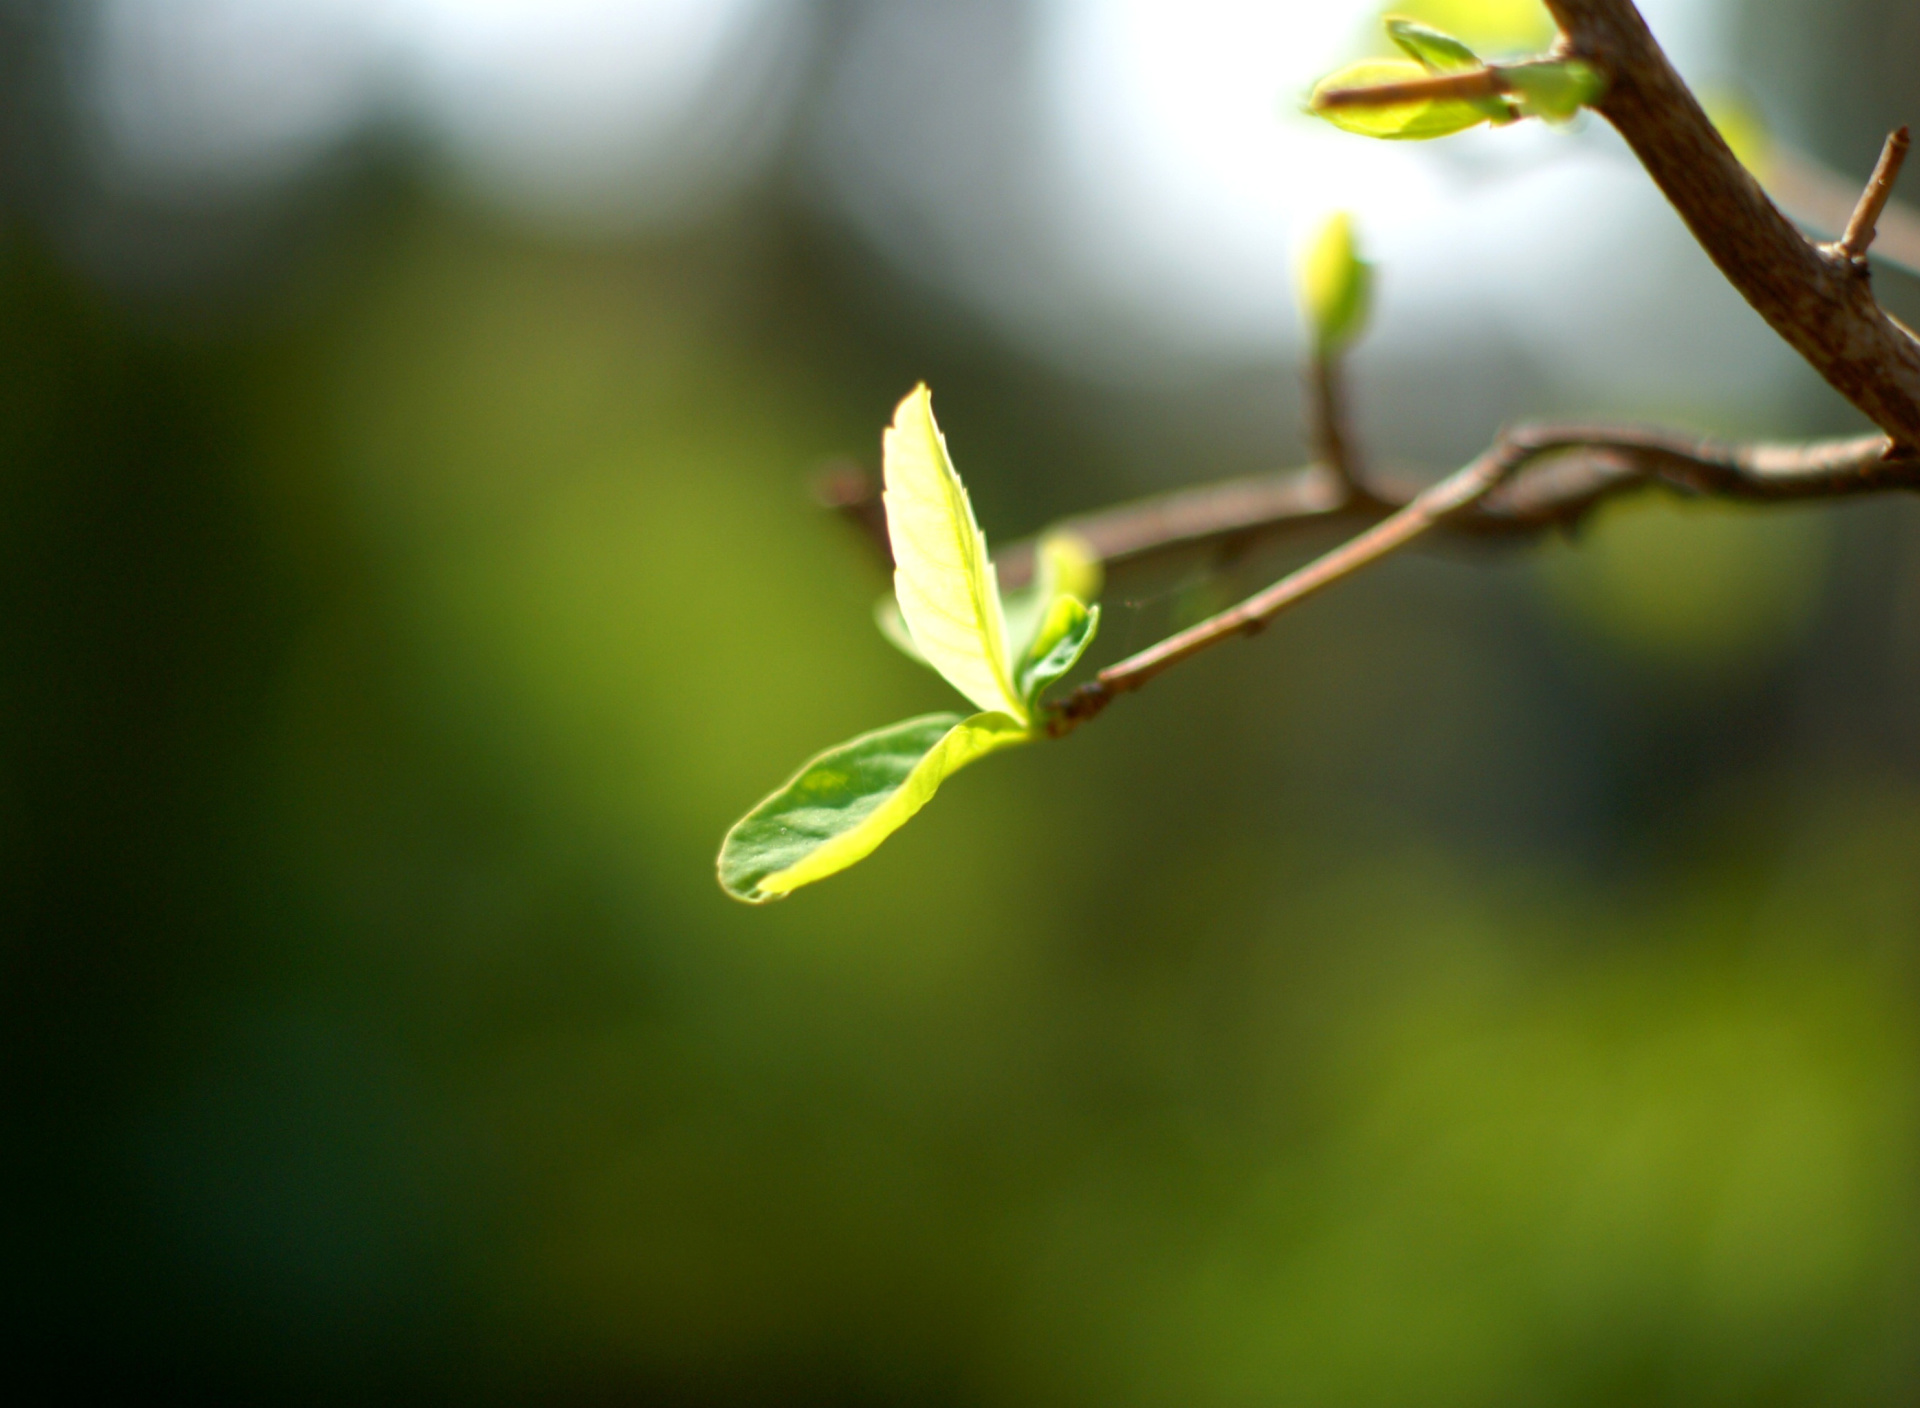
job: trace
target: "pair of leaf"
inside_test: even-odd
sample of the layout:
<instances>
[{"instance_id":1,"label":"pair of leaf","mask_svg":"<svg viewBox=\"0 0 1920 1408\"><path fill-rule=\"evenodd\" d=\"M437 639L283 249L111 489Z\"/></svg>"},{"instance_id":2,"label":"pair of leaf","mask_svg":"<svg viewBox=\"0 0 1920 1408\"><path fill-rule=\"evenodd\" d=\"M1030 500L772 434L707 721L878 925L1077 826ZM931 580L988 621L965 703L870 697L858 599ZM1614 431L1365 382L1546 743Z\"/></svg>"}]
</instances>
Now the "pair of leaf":
<instances>
[{"instance_id":1,"label":"pair of leaf","mask_svg":"<svg viewBox=\"0 0 1920 1408\"><path fill-rule=\"evenodd\" d=\"M1003 601L983 535L933 416L930 394L923 384L903 399L883 440L886 515L896 569L893 609L880 611L881 627L908 653L937 671L979 710L969 718L949 712L918 717L861 736L819 755L733 827L723 842L718 865L721 886L734 897L754 904L778 898L862 860L927 803L945 779L981 756L1037 738L1041 694L1076 664L1097 632L1099 610L1082 599L1098 589L1098 562L1073 540L1059 536L1043 543L1030 589Z\"/></svg>"},{"instance_id":2,"label":"pair of leaf","mask_svg":"<svg viewBox=\"0 0 1920 1408\"><path fill-rule=\"evenodd\" d=\"M1599 72L1579 60L1544 59L1490 67L1460 39L1413 20L1390 15L1384 22L1390 38L1408 57L1401 59L1372 59L1350 64L1317 84L1309 101L1309 109L1344 130L1385 140L1427 140L1457 133L1486 122L1504 126L1523 116L1537 116L1553 122L1566 122L1605 91ZM1443 97L1374 104L1326 106L1323 98L1332 91L1388 87L1431 77L1482 72L1494 74L1501 90L1471 97Z\"/></svg>"}]
</instances>

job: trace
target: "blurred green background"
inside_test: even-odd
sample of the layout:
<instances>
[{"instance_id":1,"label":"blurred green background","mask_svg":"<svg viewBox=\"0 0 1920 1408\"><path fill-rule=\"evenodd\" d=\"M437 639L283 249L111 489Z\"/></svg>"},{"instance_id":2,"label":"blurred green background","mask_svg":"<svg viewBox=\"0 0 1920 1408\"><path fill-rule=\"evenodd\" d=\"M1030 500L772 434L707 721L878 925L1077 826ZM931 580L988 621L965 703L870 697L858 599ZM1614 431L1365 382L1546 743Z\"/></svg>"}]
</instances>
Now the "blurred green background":
<instances>
[{"instance_id":1,"label":"blurred green background","mask_svg":"<svg viewBox=\"0 0 1920 1408\"><path fill-rule=\"evenodd\" d=\"M556 194L556 158L591 142L564 124L528 157L523 127L584 82L513 28L542 7L418 0L439 45L380 37L396 9L306 0L290 42L243 2L0 6L0 930L8 1321L23 1378L139 1399L882 1405L1904 1404L1920 1359L1920 512L1903 500L1761 515L1651 501L1610 510L1575 542L1407 556L1155 685L1070 740L982 765L859 869L766 910L728 903L711 872L725 826L820 746L950 700L871 627L884 574L807 486L835 456L872 464L894 400L925 377L989 534L1005 543L1068 511L1302 460L1287 248L1262 232L1327 208L1301 166L1233 171L1218 189L1258 203L1242 243L1281 293L1229 290L1190 324L1116 300L1240 259L1218 227L1113 246L1122 177L1042 220L1029 156L1072 127L1096 154L1146 141L1060 76L1114 35L1181 36L1203 78L1258 36L1312 18L1334 58L1368 46L1366 4L737 3L705 80L669 83L682 30L620 19L701 5L559 5L580 55L639 54L605 88L688 95L646 147ZM1753 434L1847 432L1853 413L1777 353L1660 208L1579 241L1555 220L1563 170L1632 188L1634 171L1596 123L1508 169L1498 133L1406 158L1453 206L1361 217L1382 262L1381 325L1355 367L1362 435L1383 454L1440 471L1513 416L1577 410ZM1920 33L1907 0L1647 6L1699 78L1737 79L1782 134L1857 176L1888 126L1920 114ZM1104 659L1145 643L1325 544L1307 539L1110 583ZM1246 107L1321 163L1349 161L1277 85ZM1568 312L1553 283L1643 291L1616 329ZM1451 208L1502 233L1434 244ZM1884 272L1889 305L1920 314L1920 281ZM1517 283L1501 323L1474 268ZM506 33L487 68L464 30Z\"/></svg>"}]
</instances>

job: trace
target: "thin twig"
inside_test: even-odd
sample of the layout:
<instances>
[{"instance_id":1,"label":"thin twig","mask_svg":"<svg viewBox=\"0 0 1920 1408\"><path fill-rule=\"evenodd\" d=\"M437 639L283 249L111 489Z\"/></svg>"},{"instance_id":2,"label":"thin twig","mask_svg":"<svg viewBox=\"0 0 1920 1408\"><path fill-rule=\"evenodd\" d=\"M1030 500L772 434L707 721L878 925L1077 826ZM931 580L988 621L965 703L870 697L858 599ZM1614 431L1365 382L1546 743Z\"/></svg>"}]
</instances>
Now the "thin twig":
<instances>
[{"instance_id":1,"label":"thin twig","mask_svg":"<svg viewBox=\"0 0 1920 1408\"><path fill-rule=\"evenodd\" d=\"M1862 259L1875 238L1878 222L1890 198L1909 150L1911 141L1909 129L1904 125L1888 136L1874 171L1862 193L1836 249L1848 259Z\"/></svg>"},{"instance_id":2,"label":"thin twig","mask_svg":"<svg viewBox=\"0 0 1920 1408\"><path fill-rule=\"evenodd\" d=\"M1311 446L1319 461L1338 477L1351 500L1371 501L1375 498L1367 488L1364 464L1351 430L1346 404L1343 354L1337 349L1317 349L1309 360L1307 413Z\"/></svg>"},{"instance_id":3,"label":"thin twig","mask_svg":"<svg viewBox=\"0 0 1920 1408\"><path fill-rule=\"evenodd\" d=\"M1443 525L1450 536L1522 538L1575 527L1603 501L1659 484L1677 493L1751 503L1781 503L1920 489L1920 459L1891 455L1888 440L1879 435L1815 442L1719 442L1669 430L1629 426L1543 423L1515 427L1508 440L1555 450L1533 452L1523 472ZM1417 492L1380 475L1364 501L1351 494L1331 470L1318 465L1173 492L1058 521L1054 529L1074 533L1110 571L1227 542L1247 543L1329 523L1375 523L1411 501ZM833 467L833 494L820 490L821 499L853 522L883 567L891 568L884 531L877 484L871 475L846 461ZM1012 542L994 556L1000 584L1013 590L1031 578L1034 539Z\"/></svg>"},{"instance_id":4,"label":"thin twig","mask_svg":"<svg viewBox=\"0 0 1920 1408\"><path fill-rule=\"evenodd\" d=\"M1172 666L1232 636L1253 633L1279 612L1440 526L1467 532L1530 532L1575 522L1603 499L1656 482L1693 495L1762 502L1819 499L1898 489L1920 489L1920 458L1894 454L1885 436L1803 444L1721 444L1664 431L1574 426L1533 426L1509 431L1468 467L1421 494L1367 531L1244 602L1108 668L1055 707L1048 730L1059 737L1098 714L1119 695L1139 688ZM1236 523L1230 531L1243 535L1259 525ZM1521 473L1540 463L1536 476Z\"/></svg>"},{"instance_id":5,"label":"thin twig","mask_svg":"<svg viewBox=\"0 0 1920 1408\"><path fill-rule=\"evenodd\" d=\"M1525 460L1510 447L1501 445L1428 490L1384 521L1236 606L1101 671L1094 681L1076 690L1048 716L1048 732L1058 738L1099 713L1118 695L1136 690L1180 662L1234 636L1255 633L1281 611L1406 545L1446 517L1487 494Z\"/></svg>"},{"instance_id":6,"label":"thin twig","mask_svg":"<svg viewBox=\"0 0 1920 1408\"><path fill-rule=\"evenodd\" d=\"M1516 427L1507 438L1526 444L1556 446L1553 456L1538 450L1523 473L1444 525L1450 534L1517 538L1575 526L1601 502L1658 483L1680 493L1754 503L1833 498L1920 488L1920 459L1889 456L1888 439L1877 434L1834 441L1723 443L1669 430L1624 426L1543 423ZM1225 540L1247 540L1334 521L1376 521L1410 502L1415 493L1376 477L1367 502L1345 494L1330 470L1315 467L1187 490L1065 520L1059 526L1080 536L1110 569ZM1024 583L1029 544L1016 542L997 557L1003 584Z\"/></svg>"},{"instance_id":7,"label":"thin twig","mask_svg":"<svg viewBox=\"0 0 1920 1408\"><path fill-rule=\"evenodd\" d=\"M1454 73L1438 74L1396 82L1326 90L1314 94L1313 107L1318 110L1396 106L1429 101L1472 101L1500 95L1509 91L1511 86L1498 68L1489 67Z\"/></svg>"},{"instance_id":8,"label":"thin twig","mask_svg":"<svg viewBox=\"0 0 1920 1408\"><path fill-rule=\"evenodd\" d=\"M1837 239L1850 221L1860 187L1821 162L1782 143L1771 143L1761 167L1761 178L1768 193L1793 221L1822 235ZM1920 276L1920 210L1895 198L1887 203L1876 221L1876 235L1870 253L1877 260L1897 265L1909 272Z\"/></svg>"}]
</instances>

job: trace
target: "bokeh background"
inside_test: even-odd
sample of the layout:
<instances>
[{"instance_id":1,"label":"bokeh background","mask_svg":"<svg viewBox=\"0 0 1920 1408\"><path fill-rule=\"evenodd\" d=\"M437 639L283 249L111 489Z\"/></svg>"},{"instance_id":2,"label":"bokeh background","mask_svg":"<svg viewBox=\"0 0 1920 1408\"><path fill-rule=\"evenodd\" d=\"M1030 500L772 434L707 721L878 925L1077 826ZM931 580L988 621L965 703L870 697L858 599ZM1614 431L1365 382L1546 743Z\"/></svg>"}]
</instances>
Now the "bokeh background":
<instances>
[{"instance_id":1,"label":"bokeh background","mask_svg":"<svg viewBox=\"0 0 1920 1408\"><path fill-rule=\"evenodd\" d=\"M982 764L858 870L764 910L730 904L711 875L725 826L820 746L951 700L872 629L883 572L808 485L836 457L872 465L894 400L927 378L989 534L1006 543L1070 511L1303 460L1291 259L1304 229L1348 207L1380 269L1376 325L1353 367L1360 436L1377 456L1438 473L1526 414L1622 415L1741 435L1847 432L1860 424L1723 286L1607 129L1511 130L1407 149L1342 136L1298 113L1314 76L1382 45L1366 0L10 0L0 4L0 981L9 1377L53 1398L695 1405L1749 1405L1910 1403L1920 1357L1920 508L1901 500L1759 514L1649 501L1608 512L1576 541L1407 555L1169 677L1070 740ZM1646 0L1682 69L1841 172L1864 175L1888 127L1920 116L1920 18L1909 0ZM1259 585L1323 537L1111 581L1104 659ZM1511 34L1543 23L1534 0L1411 0L1394 8ZM1920 280L1884 270L1888 305L1920 318Z\"/></svg>"}]
</instances>

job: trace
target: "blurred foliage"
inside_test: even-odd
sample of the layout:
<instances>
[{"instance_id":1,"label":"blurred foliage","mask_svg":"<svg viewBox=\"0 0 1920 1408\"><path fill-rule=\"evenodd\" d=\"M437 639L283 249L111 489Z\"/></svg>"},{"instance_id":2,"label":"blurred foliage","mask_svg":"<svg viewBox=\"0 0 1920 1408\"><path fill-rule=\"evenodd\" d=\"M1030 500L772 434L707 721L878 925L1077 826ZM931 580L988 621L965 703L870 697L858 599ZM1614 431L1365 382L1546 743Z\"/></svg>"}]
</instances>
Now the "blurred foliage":
<instances>
[{"instance_id":1,"label":"blurred foliage","mask_svg":"<svg viewBox=\"0 0 1920 1408\"><path fill-rule=\"evenodd\" d=\"M821 458L873 455L888 407L930 376L997 541L1038 526L1064 493L1117 497L1087 405L791 212L751 204L686 235L582 250L505 231L387 174L338 196L340 232L287 279L299 295L185 312L111 293L24 217L0 235L0 943L15 1363L126 1398L683 1404L1893 1404L1911 1397L1920 1249L1920 772L1911 650L1920 520L1896 502L1762 517L1648 502L1620 507L1571 547L1397 560L1008 766L970 771L857 873L765 912L731 905L712 883L712 844L730 820L817 743L951 697L871 629L882 573L804 490ZM1146 643L1204 587L1260 581L1303 547L1113 582L1103 650Z\"/></svg>"},{"instance_id":2,"label":"blurred foliage","mask_svg":"<svg viewBox=\"0 0 1920 1408\"><path fill-rule=\"evenodd\" d=\"M1750 671L1784 656L1816 618L1829 545L1828 522L1814 516L1769 514L1708 502L1649 498L1606 505L1575 547L1564 547L1542 558L1544 577L1573 617L1625 653L1658 661L1670 675L1704 680Z\"/></svg>"}]
</instances>

